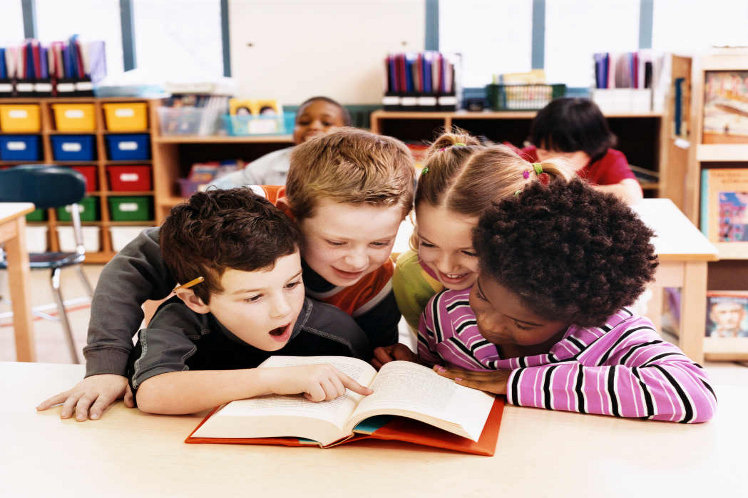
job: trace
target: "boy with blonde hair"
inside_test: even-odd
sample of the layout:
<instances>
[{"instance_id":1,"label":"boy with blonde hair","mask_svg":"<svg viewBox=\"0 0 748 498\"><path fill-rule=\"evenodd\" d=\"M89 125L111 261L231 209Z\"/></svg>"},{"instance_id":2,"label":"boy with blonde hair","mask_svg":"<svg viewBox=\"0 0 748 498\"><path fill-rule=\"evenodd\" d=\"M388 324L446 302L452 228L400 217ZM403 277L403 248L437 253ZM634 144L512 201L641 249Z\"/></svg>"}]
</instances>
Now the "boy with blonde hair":
<instances>
[{"instance_id":1,"label":"boy with blonde hair","mask_svg":"<svg viewBox=\"0 0 748 498\"><path fill-rule=\"evenodd\" d=\"M398 140L355 129L342 128L337 131L311 140L297 146L292 153L287 187L253 187L253 191L260 193L296 220L302 236L301 254L304 283L309 296L336 306L352 316L367 335L372 347L392 345L397 342L397 326L400 316L391 288L392 264L389 258L400 223L411 208L414 186L414 167L409 150ZM86 378L71 389L50 398L39 405L40 411L63 402L62 417L68 419L75 411L76 419L99 418L104 409L124 394L126 383L124 375L128 356L132 348L132 337L143 318L141 304L147 300L159 300L168 296L177 282L163 261L159 244L159 228L146 230L114 257L102 271L92 304L87 347L83 350L87 361ZM132 400L126 397L125 403L132 407Z\"/></svg>"}]
</instances>

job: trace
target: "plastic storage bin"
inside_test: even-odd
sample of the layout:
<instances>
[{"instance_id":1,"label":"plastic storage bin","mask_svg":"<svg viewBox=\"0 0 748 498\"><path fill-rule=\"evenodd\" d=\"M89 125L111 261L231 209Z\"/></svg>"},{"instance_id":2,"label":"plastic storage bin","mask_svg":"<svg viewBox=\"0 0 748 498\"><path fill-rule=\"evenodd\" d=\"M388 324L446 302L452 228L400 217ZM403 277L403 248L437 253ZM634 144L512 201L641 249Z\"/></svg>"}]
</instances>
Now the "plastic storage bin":
<instances>
[{"instance_id":1,"label":"plastic storage bin","mask_svg":"<svg viewBox=\"0 0 748 498\"><path fill-rule=\"evenodd\" d=\"M149 221L153 219L153 199L149 196L124 196L120 197L109 197L110 215L112 221Z\"/></svg>"},{"instance_id":2,"label":"plastic storage bin","mask_svg":"<svg viewBox=\"0 0 748 498\"><path fill-rule=\"evenodd\" d=\"M7 161L38 161L41 159L40 140L38 135L8 135L4 136L0 136L0 160Z\"/></svg>"},{"instance_id":3,"label":"plastic storage bin","mask_svg":"<svg viewBox=\"0 0 748 498\"><path fill-rule=\"evenodd\" d=\"M40 209L38 208L26 215L26 222L41 222L46 221L47 217L47 209Z\"/></svg>"},{"instance_id":4,"label":"plastic storage bin","mask_svg":"<svg viewBox=\"0 0 748 498\"><path fill-rule=\"evenodd\" d=\"M64 132L94 132L96 128L95 119L95 108L93 104L52 104L55 118L55 126L56 130Z\"/></svg>"},{"instance_id":5,"label":"plastic storage bin","mask_svg":"<svg viewBox=\"0 0 748 498\"><path fill-rule=\"evenodd\" d=\"M100 228L92 226L84 226L82 228L83 242L86 252L91 253L98 252L100 249ZM72 252L76 250L76 246L73 228L72 226L59 226L57 230L58 239L60 250L66 252Z\"/></svg>"},{"instance_id":6,"label":"plastic storage bin","mask_svg":"<svg viewBox=\"0 0 748 498\"><path fill-rule=\"evenodd\" d=\"M47 251L48 244L47 243L47 235L48 227L44 226L26 226L26 246L29 253L41 253Z\"/></svg>"},{"instance_id":7,"label":"plastic storage bin","mask_svg":"<svg viewBox=\"0 0 748 498\"><path fill-rule=\"evenodd\" d=\"M9 105L0 105L0 131L7 133L19 133L40 132L40 109L38 105Z\"/></svg>"},{"instance_id":8,"label":"plastic storage bin","mask_svg":"<svg viewBox=\"0 0 748 498\"><path fill-rule=\"evenodd\" d=\"M106 135L106 139L108 150L108 156L110 160L146 160L150 158L150 136L147 134L119 134L115 135Z\"/></svg>"},{"instance_id":9,"label":"plastic storage bin","mask_svg":"<svg viewBox=\"0 0 748 498\"><path fill-rule=\"evenodd\" d=\"M490 107L494 110L500 111L523 110L537 110L541 109L552 100L556 98L565 96L566 92L566 84L490 84L486 86L486 94Z\"/></svg>"},{"instance_id":10,"label":"plastic storage bin","mask_svg":"<svg viewBox=\"0 0 748 498\"><path fill-rule=\"evenodd\" d=\"M103 104L105 116L106 129L109 131L123 132L134 131L146 131L148 127L147 124L147 107L145 103L107 103Z\"/></svg>"},{"instance_id":11,"label":"plastic storage bin","mask_svg":"<svg viewBox=\"0 0 748 498\"><path fill-rule=\"evenodd\" d=\"M121 251L125 246L139 235L144 229L149 228L149 226L123 226L119 227L110 227L112 249L117 252Z\"/></svg>"},{"instance_id":12,"label":"plastic storage bin","mask_svg":"<svg viewBox=\"0 0 748 498\"><path fill-rule=\"evenodd\" d=\"M99 221L98 198L96 197L85 197L80 203L80 217L81 221ZM57 217L59 221L71 221L71 206L64 206L56 209Z\"/></svg>"},{"instance_id":13,"label":"plastic storage bin","mask_svg":"<svg viewBox=\"0 0 748 498\"><path fill-rule=\"evenodd\" d=\"M160 128L161 134L166 136L173 135L211 135L216 134L220 131L221 123L221 114L214 109L189 107L174 108L166 107L158 107L157 111L159 118Z\"/></svg>"},{"instance_id":14,"label":"plastic storage bin","mask_svg":"<svg viewBox=\"0 0 748 498\"><path fill-rule=\"evenodd\" d=\"M295 121L295 114L290 112L286 112L279 116L272 115L270 116L232 115L224 115L223 117L228 134L233 136L260 135L275 135L292 134Z\"/></svg>"},{"instance_id":15,"label":"plastic storage bin","mask_svg":"<svg viewBox=\"0 0 748 498\"><path fill-rule=\"evenodd\" d=\"M151 168L149 165L113 165L107 167L107 172L109 180L109 186L111 191L148 191L152 189Z\"/></svg>"},{"instance_id":16,"label":"plastic storage bin","mask_svg":"<svg viewBox=\"0 0 748 498\"><path fill-rule=\"evenodd\" d=\"M50 137L52 144L54 161L91 161L95 160L95 148L93 135L58 135Z\"/></svg>"},{"instance_id":17,"label":"plastic storage bin","mask_svg":"<svg viewBox=\"0 0 748 498\"><path fill-rule=\"evenodd\" d=\"M86 181L86 192L90 192L97 191L99 187L97 168L96 166L72 166L71 169L79 172L85 177Z\"/></svg>"}]
</instances>

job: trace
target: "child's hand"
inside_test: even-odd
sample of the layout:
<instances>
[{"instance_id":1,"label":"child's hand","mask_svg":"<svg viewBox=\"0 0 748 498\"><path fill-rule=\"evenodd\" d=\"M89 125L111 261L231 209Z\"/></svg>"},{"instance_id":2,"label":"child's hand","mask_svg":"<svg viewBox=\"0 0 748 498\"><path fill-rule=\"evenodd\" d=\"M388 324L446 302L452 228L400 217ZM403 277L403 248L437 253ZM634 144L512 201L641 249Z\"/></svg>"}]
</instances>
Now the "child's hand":
<instances>
[{"instance_id":1,"label":"child's hand","mask_svg":"<svg viewBox=\"0 0 748 498\"><path fill-rule=\"evenodd\" d=\"M119 375L111 374L102 374L88 377L84 379L71 389L51 397L41 403L36 409L42 411L59 404L63 404L60 415L62 419L70 418L74 411L76 420L84 421L89 418L93 420L100 418L105 409L115 401L125 396L125 406L134 407L131 391L129 393L127 378Z\"/></svg>"},{"instance_id":2,"label":"child's hand","mask_svg":"<svg viewBox=\"0 0 748 498\"><path fill-rule=\"evenodd\" d=\"M368 395L374 392L367 387L363 386L345 374L339 371L330 365L323 364L321 365L308 365L271 369L267 369L275 378L273 384L272 392L276 394L296 394L303 393L305 398L315 402L332 400L345 394L347 388L359 394Z\"/></svg>"},{"instance_id":3,"label":"child's hand","mask_svg":"<svg viewBox=\"0 0 748 498\"><path fill-rule=\"evenodd\" d=\"M405 345L398 343L393 345L384 347L378 347L374 349L374 357L371 362L376 369L380 369L385 364L391 361L400 360L414 362L418 362L417 356Z\"/></svg>"},{"instance_id":4,"label":"child's hand","mask_svg":"<svg viewBox=\"0 0 748 498\"><path fill-rule=\"evenodd\" d=\"M509 370L474 371L462 369L457 367L445 367L437 365L432 368L440 375L452 379L457 383L461 385L494 394L506 394L506 387L508 378L510 374Z\"/></svg>"}]
</instances>

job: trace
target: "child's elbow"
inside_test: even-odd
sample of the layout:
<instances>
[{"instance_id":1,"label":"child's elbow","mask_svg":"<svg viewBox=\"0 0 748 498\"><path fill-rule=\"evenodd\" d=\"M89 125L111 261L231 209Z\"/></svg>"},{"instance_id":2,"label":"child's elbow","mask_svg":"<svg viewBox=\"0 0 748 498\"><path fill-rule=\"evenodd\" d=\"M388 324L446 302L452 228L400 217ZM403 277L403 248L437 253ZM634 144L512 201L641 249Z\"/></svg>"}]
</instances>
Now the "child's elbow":
<instances>
[{"instance_id":1,"label":"child's elbow","mask_svg":"<svg viewBox=\"0 0 748 498\"><path fill-rule=\"evenodd\" d=\"M158 383L151 378L143 382L134 394L137 408L142 412L154 414L174 414L173 410L169 410L169 404L159 388Z\"/></svg>"}]
</instances>

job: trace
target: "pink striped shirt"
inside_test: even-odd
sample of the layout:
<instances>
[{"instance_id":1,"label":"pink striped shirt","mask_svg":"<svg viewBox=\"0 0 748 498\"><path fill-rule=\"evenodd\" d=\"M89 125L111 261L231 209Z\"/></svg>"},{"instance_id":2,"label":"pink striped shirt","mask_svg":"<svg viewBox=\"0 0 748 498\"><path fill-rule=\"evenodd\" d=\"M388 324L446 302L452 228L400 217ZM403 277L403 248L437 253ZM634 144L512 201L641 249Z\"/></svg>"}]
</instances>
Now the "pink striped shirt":
<instances>
[{"instance_id":1,"label":"pink striped shirt","mask_svg":"<svg viewBox=\"0 0 748 498\"><path fill-rule=\"evenodd\" d=\"M577 412L688 423L705 422L712 418L716 409L716 398L704 370L684 355L680 349L662 339L647 318L636 316L625 308L608 317L605 326L594 328L569 327L562 338L545 354L502 359L500 348L484 339L478 330L475 316L468 304L469 289L460 291L444 290L433 297L426 307L419 323L418 350L419 358L428 364L444 363L471 370L511 369L507 384L507 401L516 405Z\"/></svg>"}]
</instances>

